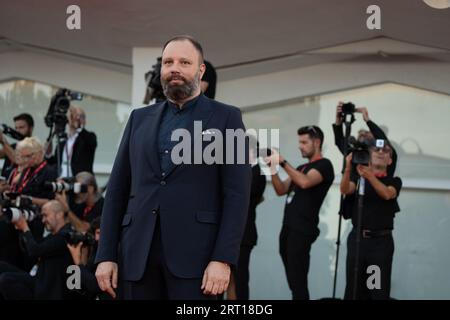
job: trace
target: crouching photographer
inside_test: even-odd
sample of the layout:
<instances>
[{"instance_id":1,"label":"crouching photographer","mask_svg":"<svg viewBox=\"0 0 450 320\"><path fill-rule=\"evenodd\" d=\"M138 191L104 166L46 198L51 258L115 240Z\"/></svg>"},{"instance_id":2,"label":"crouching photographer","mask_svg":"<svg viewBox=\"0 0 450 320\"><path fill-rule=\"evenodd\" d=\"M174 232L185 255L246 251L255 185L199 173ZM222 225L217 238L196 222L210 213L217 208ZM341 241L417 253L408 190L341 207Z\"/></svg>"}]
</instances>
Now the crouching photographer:
<instances>
[{"instance_id":1,"label":"crouching photographer","mask_svg":"<svg viewBox=\"0 0 450 320\"><path fill-rule=\"evenodd\" d=\"M391 273L394 245L392 234L395 214L400 211L397 201L402 185L400 177L393 177L388 174L388 168L392 161L392 149L386 140L377 140L366 150L362 147L346 156L346 164L340 187L342 193L351 199L352 210L346 210L349 214L343 218L352 219L353 228L348 237L347 244L347 262L346 271L347 281L345 293L345 299L389 299L390 295ZM371 288L367 283L369 266L378 270L379 280L378 284ZM355 165L357 174L352 174L352 169Z\"/></svg>"},{"instance_id":2,"label":"crouching photographer","mask_svg":"<svg viewBox=\"0 0 450 320\"><path fill-rule=\"evenodd\" d=\"M43 206L41 212L43 225L51 233L40 242L37 242L30 230L27 220L22 214L17 219L12 221L16 229L21 232L20 239L26 254L31 257L37 259L37 263L30 273L25 272L11 265L4 263L0 263L1 274L0 275L0 297L6 300L55 299L63 299L69 295L66 285L66 280L67 276L66 271L68 266L72 264L72 259L69 251L66 245L65 234L71 230L70 224L66 224L66 214L61 203L55 200L51 200Z\"/></svg>"},{"instance_id":3,"label":"crouching photographer","mask_svg":"<svg viewBox=\"0 0 450 320\"><path fill-rule=\"evenodd\" d=\"M76 175L74 179L69 179L61 180L53 186L53 191L58 192L54 197L63 204L68 214L68 218L70 222L78 232L87 232L90 228L90 224L93 220L101 215L103 207L104 199L102 195L99 191L97 183L94 175L88 172L81 172Z\"/></svg>"},{"instance_id":4,"label":"crouching photographer","mask_svg":"<svg viewBox=\"0 0 450 320\"><path fill-rule=\"evenodd\" d=\"M96 266L94 262L97 251L100 234L100 217L96 217L91 223L90 229L87 233L73 232L67 234L67 246L72 256L73 261L75 265L79 266L80 270L80 289L76 291L88 299L112 300L110 296L99 288L97 280L95 276Z\"/></svg>"}]
</instances>

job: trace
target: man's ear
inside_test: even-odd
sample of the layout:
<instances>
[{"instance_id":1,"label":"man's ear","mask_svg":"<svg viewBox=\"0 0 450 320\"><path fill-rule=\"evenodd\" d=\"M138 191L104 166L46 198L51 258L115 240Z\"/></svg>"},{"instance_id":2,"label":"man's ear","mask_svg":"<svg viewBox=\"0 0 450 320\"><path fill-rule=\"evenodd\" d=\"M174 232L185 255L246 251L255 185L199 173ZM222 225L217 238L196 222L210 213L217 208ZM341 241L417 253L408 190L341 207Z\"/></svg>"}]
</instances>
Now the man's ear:
<instances>
[{"instance_id":1,"label":"man's ear","mask_svg":"<svg viewBox=\"0 0 450 320\"><path fill-rule=\"evenodd\" d=\"M393 161L392 162L392 158L390 155L389 158L387 162L388 167L390 165L391 165Z\"/></svg>"},{"instance_id":2,"label":"man's ear","mask_svg":"<svg viewBox=\"0 0 450 320\"><path fill-rule=\"evenodd\" d=\"M313 140L313 141L315 148L320 149L321 141L321 140L316 138L314 139Z\"/></svg>"},{"instance_id":3,"label":"man's ear","mask_svg":"<svg viewBox=\"0 0 450 320\"><path fill-rule=\"evenodd\" d=\"M206 70L206 66L203 62L199 67L200 75L200 80L201 80Z\"/></svg>"}]
</instances>

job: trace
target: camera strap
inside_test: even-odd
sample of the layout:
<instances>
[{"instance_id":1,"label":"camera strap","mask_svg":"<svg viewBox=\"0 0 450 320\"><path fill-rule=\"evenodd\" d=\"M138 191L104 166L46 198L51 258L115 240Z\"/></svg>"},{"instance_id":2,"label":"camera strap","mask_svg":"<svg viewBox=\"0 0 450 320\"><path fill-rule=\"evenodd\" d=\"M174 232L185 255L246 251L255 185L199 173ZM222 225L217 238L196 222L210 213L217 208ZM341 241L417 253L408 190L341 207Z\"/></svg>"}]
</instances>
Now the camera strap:
<instances>
[{"instance_id":1,"label":"camera strap","mask_svg":"<svg viewBox=\"0 0 450 320\"><path fill-rule=\"evenodd\" d=\"M91 206L86 206L84 209L83 214L83 218L86 219L87 215L91 212L95 205L95 204Z\"/></svg>"},{"instance_id":2,"label":"camera strap","mask_svg":"<svg viewBox=\"0 0 450 320\"><path fill-rule=\"evenodd\" d=\"M48 161L43 161L30 175L31 169L32 168L28 168L28 170L24 173L23 177L19 183L15 184L13 184L11 188L13 192L21 193L23 190L34 176L35 176L46 166L47 162ZM13 181L18 172L16 167L11 175L11 181ZM20 183L20 187L17 188L17 187Z\"/></svg>"}]
</instances>

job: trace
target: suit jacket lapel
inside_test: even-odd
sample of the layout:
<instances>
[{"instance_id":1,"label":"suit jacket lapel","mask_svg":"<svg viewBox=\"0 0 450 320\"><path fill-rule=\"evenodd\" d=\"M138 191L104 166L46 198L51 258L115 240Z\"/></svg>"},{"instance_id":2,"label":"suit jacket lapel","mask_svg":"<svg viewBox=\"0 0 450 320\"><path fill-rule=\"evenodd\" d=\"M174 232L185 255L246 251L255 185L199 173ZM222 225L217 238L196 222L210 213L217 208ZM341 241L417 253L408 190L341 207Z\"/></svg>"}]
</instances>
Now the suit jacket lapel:
<instances>
[{"instance_id":1,"label":"suit jacket lapel","mask_svg":"<svg viewBox=\"0 0 450 320\"><path fill-rule=\"evenodd\" d=\"M150 161L150 164L153 170L158 177L161 177L161 170L159 158L158 145L158 132L161 120L166 104L165 102L154 106L147 115L147 122L149 122L145 125L149 127L148 133L145 138L144 149L145 149L145 153Z\"/></svg>"}]
</instances>

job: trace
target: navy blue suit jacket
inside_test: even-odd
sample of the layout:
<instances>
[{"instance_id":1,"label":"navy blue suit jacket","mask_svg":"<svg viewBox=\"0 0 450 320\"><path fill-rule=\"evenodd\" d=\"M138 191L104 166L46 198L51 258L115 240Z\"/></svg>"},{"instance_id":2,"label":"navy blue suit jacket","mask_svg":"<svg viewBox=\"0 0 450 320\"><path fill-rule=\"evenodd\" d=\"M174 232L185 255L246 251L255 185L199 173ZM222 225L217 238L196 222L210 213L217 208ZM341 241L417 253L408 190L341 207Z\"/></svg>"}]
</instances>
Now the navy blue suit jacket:
<instances>
[{"instance_id":1,"label":"navy blue suit jacket","mask_svg":"<svg viewBox=\"0 0 450 320\"><path fill-rule=\"evenodd\" d=\"M140 280L144 273L158 211L160 216L162 244L167 266L175 276L185 278L201 278L209 261L223 261L236 266L248 210L251 179L251 168L249 164L181 164L175 166L162 178L158 153L158 128L166 102L156 104L134 110L129 117L113 167L108 185L102 216L100 240L96 262L121 260L120 266L122 279L132 281ZM202 130L212 129L221 131L225 140L225 129L244 129L241 113L238 108L220 103L201 95L193 111L193 120L202 122ZM194 124L190 123L188 128L194 140ZM203 149L211 142L202 142ZM225 163L227 151L223 151Z\"/></svg>"}]
</instances>

